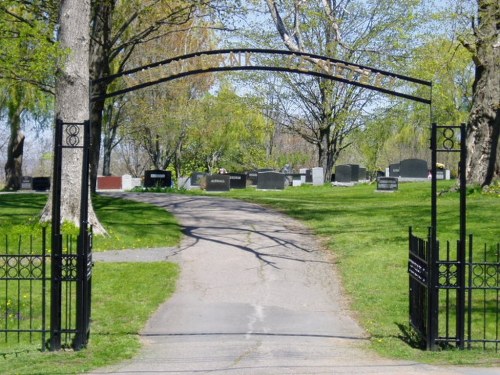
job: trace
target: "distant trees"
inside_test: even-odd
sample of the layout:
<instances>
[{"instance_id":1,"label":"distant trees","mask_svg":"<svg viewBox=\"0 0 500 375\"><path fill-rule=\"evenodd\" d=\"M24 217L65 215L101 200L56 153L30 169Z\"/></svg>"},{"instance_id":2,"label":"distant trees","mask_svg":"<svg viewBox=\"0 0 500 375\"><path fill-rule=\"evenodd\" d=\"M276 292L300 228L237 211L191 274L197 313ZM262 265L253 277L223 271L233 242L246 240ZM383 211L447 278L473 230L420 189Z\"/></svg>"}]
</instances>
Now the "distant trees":
<instances>
[{"instance_id":1,"label":"distant trees","mask_svg":"<svg viewBox=\"0 0 500 375\"><path fill-rule=\"evenodd\" d=\"M22 161L24 150L23 118L37 119L41 122L50 117L54 90L54 76L57 60L62 55L54 39L57 17L57 8L54 1L36 2L24 2L5 0L0 6L0 76L0 113L5 115L10 131L5 168L6 184L5 188L9 190L16 190L20 188L22 173Z\"/></svg>"},{"instance_id":2,"label":"distant trees","mask_svg":"<svg viewBox=\"0 0 500 375\"><path fill-rule=\"evenodd\" d=\"M387 69L396 65L404 56L419 22L416 1L376 1L372 2L347 0L335 1L318 0L310 1L288 0L282 1L266 0L268 11L283 45L291 51L325 55L337 59ZM292 111L288 110L292 129L317 148L319 165L324 168L325 179L329 181L334 164L341 152L349 145L349 135L362 126L364 111L374 98L373 93L353 86L316 77L305 79L294 77L287 77L283 82L288 83L290 99L294 101ZM300 113L301 121L294 120ZM268 37L263 40L272 40L275 46L275 40Z\"/></svg>"}]
</instances>

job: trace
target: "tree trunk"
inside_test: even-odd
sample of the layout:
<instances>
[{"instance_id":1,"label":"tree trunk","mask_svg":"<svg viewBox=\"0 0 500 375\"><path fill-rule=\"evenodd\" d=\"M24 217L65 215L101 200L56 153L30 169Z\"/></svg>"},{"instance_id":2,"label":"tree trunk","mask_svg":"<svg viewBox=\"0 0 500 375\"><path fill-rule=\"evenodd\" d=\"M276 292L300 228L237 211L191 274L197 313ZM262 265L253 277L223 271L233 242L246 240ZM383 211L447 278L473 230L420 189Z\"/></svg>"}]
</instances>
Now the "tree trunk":
<instances>
[{"instance_id":1,"label":"tree trunk","mask_svg":"<svg viewBox=\"0 0 500 375\"><path fill-rule=\"evenodd\" d=\"M22 166L24 142L25 137L21 129L21 117L22 109L20 106L10 107L8 116L11 130L7 153L7 160L5 167L6 184L5 189L17 191L21 188L22 174Z\"/></svg>"},{"instance_id":2,"label":"tree trunk","mask_svg":"<svg viewBox=\"0 0 500 375\"><path fill-rule=\"evenodd\" d=\"M89 102L88 98L89 88L89 38L90 0L62 0L60 7L60 31L59 35L61 47L70 51L64 66L57 76L55 110L56 119L60 119L64 123L82 123L89 119ZM70 222L79 227L82 178L82 148L64 148L62 154L61 195L61 222ZM93 225L95 233L105 233L104 229L98 221L92 206L91 199L89 199L89 223ZM42 214L42 221L51 220L52 194ZM63 145L68 137L63 137ZM83 134L82 128L79 135Z\"/></svg>"},{"instance_id":3,"label":"tree trunk","mask_svg":"<svg viewBox=\"0 0 500 375\"><path fill-rule=\"evenodd\" d=\"M112 16L115 5L115 0L95 2L92 11L92 39L90 47L89 63L90 79L95 80L109 75L109 54L112 23ZM98 172L102 130L103 112L105 104L105 100L99 100L91 104L90 110L91 134L90 175L90 181L91 191L95 193ZM108 83L102 82L91 87L91 97L97 97L107 94Z\"/></svg>"},{"instance_id":4,"label":"tree trunk","mask_svg":"<svg viewBox=\"0 0 500 375\"><path fill-rule=\"evenodd\" d=\"M485 186L490 184L492 180L500 177L500 155L499 151L500 119L500 87L499 83L500 69L500 39L497 29L497 25L500 21L500 6L498 2L489 0L478 0L479 7L478 12L479 24L475 32L475 44L464 44L473 54L475 66L475 79L473 87L473 101L467 129L467 138L466 142L468 154L466 170L468 182Z\"/></svg>"}]
</instances>

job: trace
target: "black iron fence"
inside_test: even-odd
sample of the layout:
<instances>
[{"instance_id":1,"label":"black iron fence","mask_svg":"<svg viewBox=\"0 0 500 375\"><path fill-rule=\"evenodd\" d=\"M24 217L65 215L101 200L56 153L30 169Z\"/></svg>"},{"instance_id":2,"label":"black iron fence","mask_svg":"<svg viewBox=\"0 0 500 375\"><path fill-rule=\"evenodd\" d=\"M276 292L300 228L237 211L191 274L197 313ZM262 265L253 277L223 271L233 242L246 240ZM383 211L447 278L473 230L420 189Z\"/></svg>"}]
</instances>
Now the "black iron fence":
<instances>
[{"instance_id":1,"label":"black iron fence","mask_svg":"<svg viewBox=\"0 0 500 375\"><path fill-rule=\"evenodd\" d=\"M485 246L474 251L473 237L469 235L468 246L468 254L463 265L457 260L460 244L458 240L455 247L448 241L442 250L437 241L437 260L430 262L431 246L430 230L427 239L416 237L410 229L409 240L409 307L410 323L428 349L450 346L469 349L481 347L485 350L499 350L500 346L500 243L493 247ZM466 275L462 283L460 274Z\"/></svg>"},{"instance_id":2,"label":"black iron fence","mask_svg":"<svg viewBox=\"0 0 500 375\"><path fill-rule=\"evenodd\" d=\"M0 355L36 346L44 350L48 347L49 339L53 330L50 324L52 279L51 268L52 263L48 240L45 227L40 237L29 236L18 236L14 239L10 236L4 236L4 250L0 257L0 334L2 339L0 343ZM63 245L61 283L62 287L61 310L61 328L59 333L64 347L73 345L74 337L77 332L76 326L77 256L76 252L77 242L73 236L65 236Z\"/></svg>"}]
</instances>

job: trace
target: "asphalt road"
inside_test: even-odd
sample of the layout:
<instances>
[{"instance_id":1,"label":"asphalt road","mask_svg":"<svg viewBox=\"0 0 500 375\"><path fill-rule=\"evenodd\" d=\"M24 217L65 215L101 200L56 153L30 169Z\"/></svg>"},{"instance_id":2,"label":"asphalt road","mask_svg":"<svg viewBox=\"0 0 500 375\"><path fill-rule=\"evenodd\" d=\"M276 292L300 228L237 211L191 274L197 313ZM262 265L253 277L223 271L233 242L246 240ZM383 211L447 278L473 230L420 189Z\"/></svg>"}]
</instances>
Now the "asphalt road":
<instances>
[{"instance_id":1,"label":"asphalt road","mask_svg":"<svg viewBox=\"0 0 500 375\"><path fill-rule=\"evenodd\" d=\"M163 207L174 214L184 228L184 239L178 248L142 250L125 250L94 254L95 261L141 261L164 260L179 262L182 270L177 290L171 299L162 305L150 320L141 335L144 346L140 354L132 360L92 372L96 374L438 374L500 374L500 369L447 368L381 358L365 348L370 339L356 322L344 297L331 254L323 250L312 234L299 223L285 216L253 204L216 197L199 197L176 195L123 193L113 195L148 202Z\"/></svg>"}]
</instances>

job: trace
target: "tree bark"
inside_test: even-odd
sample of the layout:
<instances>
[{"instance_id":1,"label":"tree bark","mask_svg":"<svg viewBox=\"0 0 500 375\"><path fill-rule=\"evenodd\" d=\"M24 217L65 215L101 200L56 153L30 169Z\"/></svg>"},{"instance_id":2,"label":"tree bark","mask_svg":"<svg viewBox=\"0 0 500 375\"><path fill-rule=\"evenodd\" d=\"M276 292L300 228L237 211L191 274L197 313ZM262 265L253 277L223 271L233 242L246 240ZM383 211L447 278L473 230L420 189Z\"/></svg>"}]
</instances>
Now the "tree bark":
<instances>
[{"instance_id":1,"label":"tree bark","mask_svg":"<svg viewBox=\"0 0 500 375\"><path fill-rule=\"evenodd\" d=\"M468 183L478 184L482 186L487 186L495 179L500 178L500 157L499 146L500 124L500 38L497 28L500 23L500 6L497 1L487 0L478 0L478 15L479 23L474 32L475 39L473 43L463 43L472 52L475 65L475 80L473 86L473 101L467 128L467 136L466 143L468 151L466 169Z\"/></svg>"},{"instance_id":2,"label":"tree bark","mask_svg":"<svg viewBox=\"0 0 500 375\"><path fill-rule=\"evenodd\" d=\"M89 88L89 38L90 0L62 0L60 6L60 32L59 36L61 47L70 51L67 60L57 76L56 89L55 116L64 123L82 123L89 119L89 102L88 98ZM73 223L79 227L82 178L82 148L64 148L62 155L61 195L61 221ZM91 199L89 199L89 222L94 228L94 233L105 233L104 229L98 220L92 206ZM42 215L42 220L47 221L51 219L52 194ZM63 144L67 140L63 135ZM80 135L84 134L81 128Z\"/></svg>"},{"instance_id":3,"label":"tree bark","mask_svg":"<svg viewBox=\"0 0 500 375\"><path fill-rule=\"evenodd\" d=\"M21 188L22 172L22 166L24 143L25 137L21 129L21 117L22 109L20 105L10 105L8 117L11 131L7 153L7 160L5 167L6 184L5 189L17 191Z\"/></svg>"}]
</instances>

